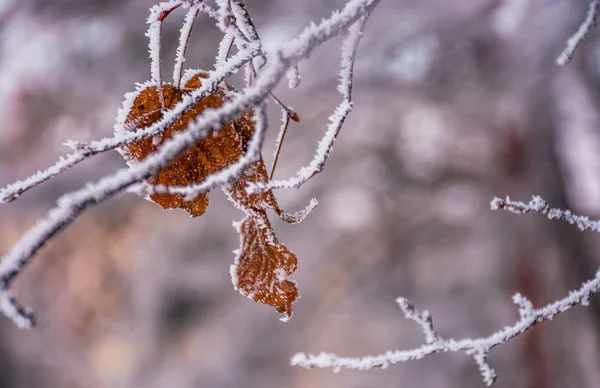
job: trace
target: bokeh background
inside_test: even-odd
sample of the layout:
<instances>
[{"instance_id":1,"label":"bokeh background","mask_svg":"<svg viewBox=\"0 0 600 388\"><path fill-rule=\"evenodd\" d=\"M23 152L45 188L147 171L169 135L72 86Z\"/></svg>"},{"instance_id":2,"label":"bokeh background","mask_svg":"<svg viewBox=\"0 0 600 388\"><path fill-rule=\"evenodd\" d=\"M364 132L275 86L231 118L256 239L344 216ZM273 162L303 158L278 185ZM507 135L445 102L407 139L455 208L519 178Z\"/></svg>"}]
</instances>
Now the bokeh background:
<instances>
[{"instance_id":1,"label":"bokeh background","mask_svg":"<svg viewBox=\"0 0 600 388\"><path fill-rule=\"evenodd\" d=\"M233 290L228 270L239 238L230 224L243 216L215 189L207 214L193 220L183 211L166 211L134 194L124 194L92 209L46 246L14 285L20 299L37 312L39 328L22 332L5 319L0 320L0 388L45 387L185 388L190 387L479 387L483 384L473 360L462 354L443 354L382 370L362 372L300 369L288 365L294 352L332 352L353 357L415 346L424 341L417 324L404 319L394 300L400 295L431 311L441 337L481 337L518 320L510 295L519 290L537 305L552 302L594 275L599 263L600 239L539 215L518 216L490 211L489 202L495 195L528 201L533 193L541 195L553 206L600 217L600 34L594 30L565 69L553 62L586 14L586 0L487 0L483 1L383 0L372 16L357 58L355 105L324 171L299 190L276 192L285 210L298 210L314 196L321 203L303 224L292 226L273 220L278 237L298 255L299 267L295 277L302 292L290 323L281 323L272 308L253 303ZM0 186L22 179L69 151L62 144L66 139L89 140L109 136L124 94L150 77L145 22L152 0L0 0ZM590 307L575 309L491 351L490 360L500 376L495 387L600 387L600 298L593 298ZM276 176L288 177L309 160L340 97L337 91L340 40L324 45L300 65L302 83L295 91L282 84L276 94L299 113L301 122L290 127ZM116 151L96 156L0 208L0 252L5 252L61 195L126 165ZM266 47L273 48L343 4L343 0L247 0L247 4ZM220 35L213 22L203 17L195 26L186 67L212 69ZM163 52L165 76L169 77L184 11L177 11L166 21ZM270 104L272 130L264 154L269 165L279 120L277 106Z\"/></svg>"}]
</instances>

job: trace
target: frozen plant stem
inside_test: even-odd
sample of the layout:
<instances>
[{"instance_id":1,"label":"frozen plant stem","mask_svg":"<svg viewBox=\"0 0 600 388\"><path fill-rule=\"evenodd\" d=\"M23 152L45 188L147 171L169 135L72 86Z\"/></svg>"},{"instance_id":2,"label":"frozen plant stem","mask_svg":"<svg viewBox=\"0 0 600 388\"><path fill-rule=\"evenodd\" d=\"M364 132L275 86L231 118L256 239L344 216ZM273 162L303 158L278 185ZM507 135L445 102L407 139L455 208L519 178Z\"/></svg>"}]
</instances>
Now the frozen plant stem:
<instances>
[{"instance_id":1,"label":"frozen plant stem","mask_svg":"<svg viewBox=\"0 0 600 388\"><path fill-rule=\"evenodd\" d=\"M283 113L282 118L282 126L277 139L276 144L276 150L274 155L273 162L270 175L269 176L269 180L273 179L274 174L277 164L282 146L289 124L290 120L290 116L288 112L284 109L282 109Z\"/></svg>"},{"instance_id":2,"label":"frozen plant stem","mask_svg":"<svg viewBox=\"0 0 600 388\"><path fill-rule=\"evenodd\" d=\"M420 359L435 353L454 352L462 352L472 357L480 370L484 383L488 386L492 385L496 379L496 373L487 360L490 350L525 332L540 323L553 318L577 305L588 306L590 297L600 291L600 270L593 279L587 281L577 290L570 291L568 296L540 308L535 308L530 300L518 293L513 296L513 301L519 308L519 320L511 326L506 327L486 337L459 339L444 339L438 335L433 326L433 319L427 311L420 312L406 299L398 297L397 301L407 318L419 323L425 336L425 344L413 349L389 351L381 355L356 358L348 358L329 353L321 353L317 355L298 353L292 357L290 364L307 368L333 368L335 372L343 368L362 370L374 368L385 368L390 365ZM569 211L550 208L541 197L534 197L528 204L495 198L491 203L492 210L507 210L517 214L524 214L530 212L539 212L546 215L551 219L560 219L576 225L582 230L600 231L598 221L591 221L586 217L574 215Z\"/></svg>"},{"instance_id":3,"label":"frozen plant stem","mask_svg":"<svg viewBox=\"0 0 600 388\"><path fill-rule=\"evenodd\" d=\"M157 87L160 102L163 110L166 108L162 87L162 78L161 59L160 57L163 23L165 19L172 11L181 6L181 2L174 0L171 1L163 2L151 8L147 23L150 25L146 34L149 39L149 52L151 63L151 76Z\"/></svg>"},{"instance_id":4,"label":"frozen plant stem","mask_svg":"<svg viewBox=\"0 0 600 388\"><path fill-rule=\"evenodd\" d=\"M596 26L596 18L600 5L600 0L590 0L588 12L585 19L576 32L568 40L566 46L556 60L556 64L562 66L566 66L572 59L577 48L590 32L592 28Z\"/></svg>"},{"instance_id":5,"label":"frozen plant stem","mask_svg":"<svg viewBox=\"0 0 600 388\"><path fill-rule=\"evenodd\" d=\"M551 220L556 219L565 221L570 224L574 224L582 231L592 230L590 231L600 232L600 221L591 220L586 216L575 215L571 211L553 208L548 205L544 199L539 196L533 196L531 200L527 204L517 201L512 201L508 196L504 199L496 198L491 202L491 210L505 210L517 214L526 214L532 212L537 212L546 215Z\"/></svg>"},{"instance_id":6,"label":"frozen plant stem","mask_svg":"<svg viewBox=\"0 0 600 388\"><path fill-rule=\"evenodd\" d=\"M199 12L199 10L195 8L191 8L186 15L184 23L182 28L180 32L180 38L179 45L177 49L177 55L173 75L173 79L176 87L179 89L181 88L181 80L183 72L183 65L185 61L185 57L191 34L194 24Z\"/></svg>"}]
</instances>

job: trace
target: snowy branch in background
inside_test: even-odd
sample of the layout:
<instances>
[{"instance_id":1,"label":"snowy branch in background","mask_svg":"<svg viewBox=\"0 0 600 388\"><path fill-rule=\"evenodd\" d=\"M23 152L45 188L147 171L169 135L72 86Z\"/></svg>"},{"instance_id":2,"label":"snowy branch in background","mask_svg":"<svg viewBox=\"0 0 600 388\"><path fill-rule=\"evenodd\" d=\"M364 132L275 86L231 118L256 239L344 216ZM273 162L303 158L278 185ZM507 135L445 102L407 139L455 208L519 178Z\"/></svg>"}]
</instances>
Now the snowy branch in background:
<instances>
[{"instance_id":1,"label":"snowy branch in background","mask_svg":"<svg viewBox=\"0 0 600 388\"><path fill-rule=\"evenodd\" d=\"M333 368L336 372L343 368L348 369L365 370L375 368L384 368L394 364L420 359L433 354L451 352L461 352L473 357L478 366L484 382L487 386L492 385L496 379L496 373L487 361L489 351L495 347L521 334L536 325L544 321L549 320L577 305L588 305L590 297L600 291L600 271L593 279L583 284L580 289L570 292L568 297L552 303L538 309L534 308L532 302L518 293L513 296L513 302L519 306L520 319L513 325L498 331L487 337L472 339L443 339L434 331L431 316L428 312L421 313L417 310L404 298L399 298L398 301L407 318L412 319L419 323L423 329L426 339L425 344L414 349L389 351L381 355L356 358L345 358L329 353L323 353L316 355L308 355L300 352L291 358L291 365L307 368Z\"/></svg>"},{"instance_id":2,"label":"snowy branch in background","mask_svg":"<svg viewBox=\"0 0 600 388\"><path fill-rule=\"evenodd\" d=\"M586 216L575 215L571 211L558 209L549 207L544 199L538 196L533 196L532 200L527 203L515 201L511 201L508 196L504 199L496 198L491 202L491 210L506 210L516 214L524 214L532 212L537 212L546 215L551 220L556 219L566 221L571 224L575 224L581 231L592 230L590 231L600 232L600 221L595 221L591 220Z\"/></svg>"},{"instance_id":3,"label":"snowy branch in background","mask_svg":"<svg viewBox=\"0 0 600 388\"><path fill-rule=\"evenodd\" d=\"M513 301L519 308L519 320L511 326L506 327L488 336L474 339L444 339L434 330L432 315L428 311L420 312L405 298L396 299L407 319L415 320L421 327L425 336L425 344L413 349L389 351L381 355L356 358L347 358L328 353L323 353L316 355L301 353L294 355L291 360L292 365L308 368L333 368L337 373L341 368L363 370L377 368L385 368L390 365L420 359L435 353L461 352L472 357L479 368L484 383L488 386L492 385L496 379L496 373L487 360L490 350L525 332L541 322L553 319L556 315L565 312L578 305L588 306L590 297L600 291L600 270L594 278L584 283L579 289L570 291L568 296L537 309L530 300L518 293L513 296ZM576 225L582 230L591 230L598 231L598 221L590 221L587 217L577 216L567 210L551 209L541 197L534 197L529 204L496 198L491 203L492 210L507 210L517 214L523 214L531 212L539 212L546 215L551 219L560 219Z\"/></svg>"},{"instance_id":4,"label":"snowy branch in background","mask_svg":"<svg viewBox=\"0 0 600 388\"><path fill-rule=\"evenodd\" d=\"M19 305L9 289L3 286L0 290L0 309L4 315L8 317L16 326L22 329L29 329L35 327L35 320L33 314L23 307Z\"/></svg>"},{"instance_id":5,"label":"snowy branch in background","mask_svg":"<svg viewBox=\"0 0 600 388\"><path fill-rule=\"evenodd\" d=\"M5 253L0 262L0 281L5 286L1 291L6 293L0 296L0 310L20 327L24 327L29 313L19 307L9 292L10 285L39 250L60 231L67 227L88 208L109 199L135 185L145 181L165 167L182 152L234 120L246 111L262 106L278 84L300 60L309 56L315 47L346 33L358 22L363 26L365 18L379 2L379 0L349 0L341 10L337 11L317 25L311 24L293 40L281 46L270 55L267 64L252 84L218 108L208 109L187 124L187 128L166 140L156 151L134 165L116 172L73 192L64 195L59 198L55 207L32 227ZM254 35L250 26L246 25L238 30L246 33L237 53L210 73L208 79L203 79L202 86L183 98L173 109L162 112L162 118L154 124L133 133L124 128L116 128L114 137L87 144L70 141L66 143L76 152L58 162L48 170L38 173L22 182L18 182L0 191L0 201L7 202L16 198L22 192L56 175L92 155L122 146L163 132L204 96L211 92L226 78L257 56L262 55L260 42L249 39ZM196 1L165 1L151 11L149 36L154 43L150 48L152 63L152 82L137 86L142 88L160 84L160 54L155 37L160 37L160 25L168 13L180 6L194 6ZM123 124L134 99L130 94L119 114L118 121ZM249 18L242 9L238 9L241 22L249 23ZM258 134L252 143L260 147L262 135ZM234 175L237 171L227 171L228 178ZM240 8L243 3L235 1Z\"/></svg>"},{"instance_id":6,"label":"snowy branch in background","mask_svg":"<svg viewBox=\"0 0 600 388\"><path fill-rule=\"evenodd\" d=\"M556 63L561 66L567 65L572 59L577 48L588 34L589 34L592 28L596 26L596 19L600 6L600 0L591 0L589 6L588 12L584 21L579 27L576 33L569 38L565 48L556 59Z\"/></svg>"}]
</instances>

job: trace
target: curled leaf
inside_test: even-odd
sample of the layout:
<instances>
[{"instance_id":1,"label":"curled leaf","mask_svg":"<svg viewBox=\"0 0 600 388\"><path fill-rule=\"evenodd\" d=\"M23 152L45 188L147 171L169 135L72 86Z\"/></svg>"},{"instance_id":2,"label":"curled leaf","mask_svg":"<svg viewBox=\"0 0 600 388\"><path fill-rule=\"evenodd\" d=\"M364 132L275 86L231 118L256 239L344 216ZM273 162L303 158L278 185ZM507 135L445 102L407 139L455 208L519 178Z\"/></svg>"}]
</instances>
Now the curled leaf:
<instances>
[{"instance_id":1,"label":"curled leaf","mask_svg":"<svg viewBox=\"0 0 600 388\"><path fill-rule=\"evenodd\" d=\"M287 214L280 208L272 190L249 194L246 190L249 183L268 183L269 177L262 157L247 167L235 181L223 187L223 191L236 207L245 212L246 216L242 221L234 224L240 236L240 246L231 269L232 282L242 295L261 303L273 306L279 312L284 314L283 321L289 320L292 315L292 303L298 298L298 289L295 283L286 279L295 272L297 265L297 258L287 247L278 241L267 217L267 209L273 210L283 220L289 223L300 223L318 204L314 199L306 209L295 214ZM254 131L254 126L248 124L248 114L235 124L242 139L242 147L245 149Z\"/></svg>"},{"instance_id":2,"label":"curled leaf","mask_svg":"<svg viewBox=\"0 0 600 388\"><path fill-rule=\"evenodd\" d=\"M298 298L298 289L295 282L285 279L296 271L297 263L297 258L288 248L277 240L264 210L250 210L245 218L235 225L240 235L240 246L230 272L234 286L240 293L255 301L272 306L280 313L284 314L283 321L289 320L293 314L291 304Z\"/></svg>"},{"instance_id":3,"label":"curled leaf","mask_svg":"<svg viewBox=\"0 0 600 388\"><path fill-rule=\"evenodd\" d=\"M272 191L250 194L245 190L249 182L268 182L268 176L263 160L261 158L248 167L237 180L222 189L235 205L246 213L246 217L235 225L240 237L240 246L231 269L232 282L242 295L261 303L273 306L279 312L284 314L283 321L287 321L292 315L292 309L291 304L298 298L298 290L295 282L290 281L286 278L295 272L297 264L297 258L287 247L278 241L267 217L267 209L272 209L285 221L292 223L300 223L308 213L313 210L317 203L314 199L305 210L292 215L283 212L279 206Z\"/></svg>"}]
</instances>

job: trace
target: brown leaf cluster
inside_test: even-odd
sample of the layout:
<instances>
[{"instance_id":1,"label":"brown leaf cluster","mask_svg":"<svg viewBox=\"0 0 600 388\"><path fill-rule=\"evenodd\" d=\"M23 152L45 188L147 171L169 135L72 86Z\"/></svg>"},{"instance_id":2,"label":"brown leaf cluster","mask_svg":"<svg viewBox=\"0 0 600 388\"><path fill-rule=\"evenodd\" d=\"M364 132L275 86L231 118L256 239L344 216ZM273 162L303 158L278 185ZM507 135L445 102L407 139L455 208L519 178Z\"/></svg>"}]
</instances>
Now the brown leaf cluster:
<instances>
[{"instance_id":1,"label":"brown leaf cluster","mask_svg":"<svg viewBox=\"0 0 600 388\"><path fill-rule=\"evenodd\" d=\"M234 286L242 294L258 302L273 306L279 312L285 314L286 321L292 314L291 305L299 295L296 284L285 279L296 271L297 258L288 248L277 240L268 218L266 210L271 209L287 222L298 223L313 209L314 205L302 213L290 215L281 210L272 191L248 194L245 189L249 183L267 183L269 178L263 159L261 158L246 168L238 179L223 188L228 197L237 207L245 212L246 216L238 225L241 245L231 271ZM223 127L213 135L201 140L187 149L149 180L153 185L180 186L201 183L209 175L217 172L238 160L244 153L255 129L251 110L237 119ZM208 108L218 108L228 99L225 87L219 87L183 113L181 117L167 128L158 139L146 138L126 146L125 156L131 160L142 160L155 151L178 131L183 131L192 120ZM158 87L152 86L141 91L135 100L125 122L125 127L132 131L147 127L160 120L163 114ZM183 208L193 216L201 216L209 205L206 192L191 200L185 200L181 194L151 194L150 199L164 208ZM201 78L206 78L207 74L200 72L188 81L182 90L166 83L162 89L166 109L170 109L183 99L184 95L201 86Z\"/></svg>"}]
</instances>

